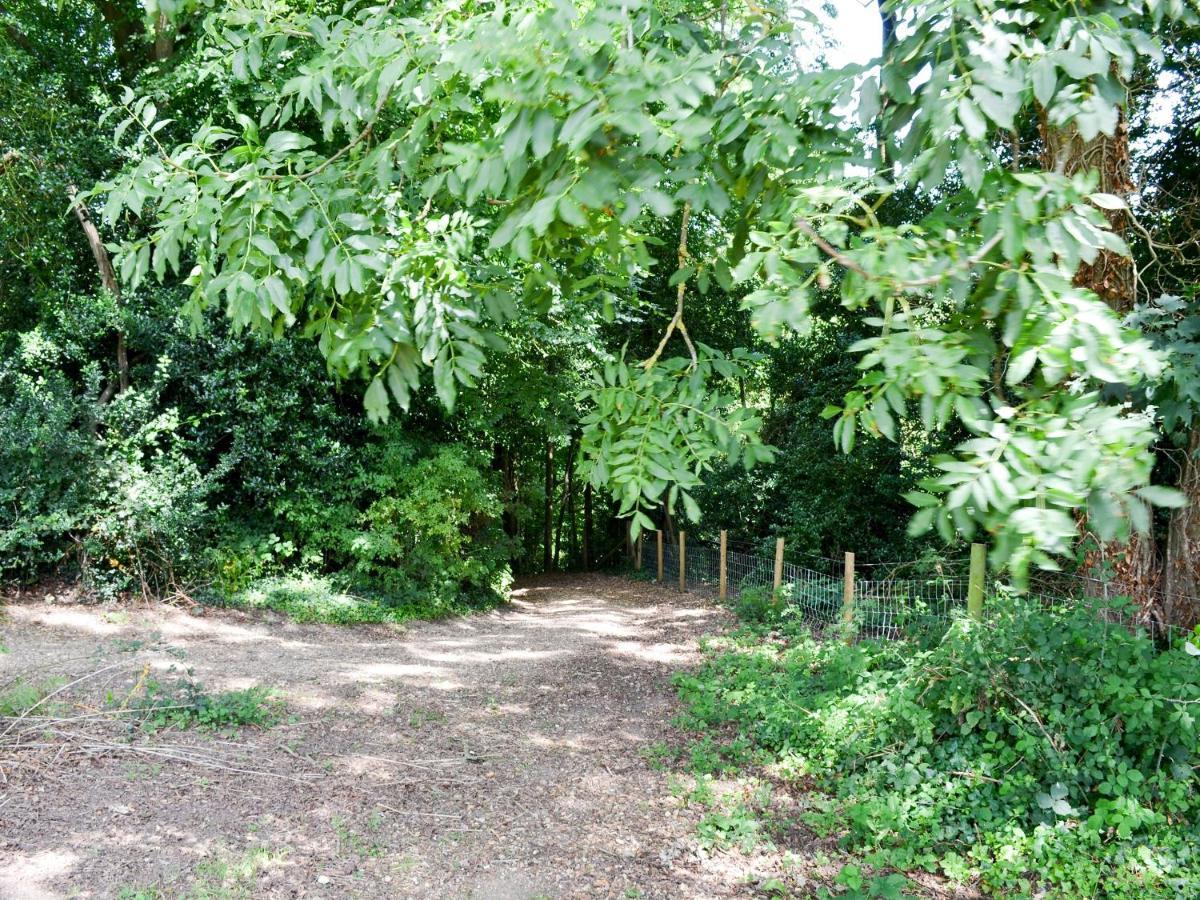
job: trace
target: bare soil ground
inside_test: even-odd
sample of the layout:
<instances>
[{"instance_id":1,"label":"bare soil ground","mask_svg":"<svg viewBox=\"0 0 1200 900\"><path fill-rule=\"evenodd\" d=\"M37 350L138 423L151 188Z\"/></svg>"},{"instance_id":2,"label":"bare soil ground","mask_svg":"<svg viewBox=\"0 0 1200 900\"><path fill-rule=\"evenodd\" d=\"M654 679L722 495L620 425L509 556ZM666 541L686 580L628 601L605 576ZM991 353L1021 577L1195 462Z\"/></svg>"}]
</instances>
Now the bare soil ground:
<instances>
[{"instance_id":1,"label":"bare soil ground","mask_svg":"<svg viewBox=\"0 0 1200 900\"><path fill-rule=\"evenodd\" d=\"M41 750L0 755L0 897L160 897L164 896L517 898L753 896L771 860L702 850L694 834L703 811L679 802L666 774L648 763L647 748L676 739L669 722L678 708L669 675L697 662L697 638L727 625L727 613L700 598L650 584L595 576L539 579L520 586L509 606L491 613L401 628L300 625L278 616L207 610L202 616L168 606L106 608L42 601L10 605L0 631L0 686L16 676L77 678L112 664L113 669L78 686L76 710L97 708L99 691L127 691L142 672L188 667L209 691L268 685L280 691L290 719L267 730L243 729L233 736L192 731L123 736L119 724L105 721L112 747L60 753L52 735Z\"/></svg>"}]
</instances>

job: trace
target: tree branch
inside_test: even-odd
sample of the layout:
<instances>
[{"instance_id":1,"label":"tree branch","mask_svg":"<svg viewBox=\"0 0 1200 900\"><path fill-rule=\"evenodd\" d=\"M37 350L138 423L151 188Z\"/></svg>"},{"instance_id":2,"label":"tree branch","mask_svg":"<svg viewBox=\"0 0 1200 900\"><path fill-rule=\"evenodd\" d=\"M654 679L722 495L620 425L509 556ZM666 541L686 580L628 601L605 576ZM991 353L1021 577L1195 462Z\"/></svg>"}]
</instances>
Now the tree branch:
<instances>
[{"instance_id":1,"label":"tree branch","mask_svg":"<svg viewBox=\"0 0 1200 900\"><path fill-rule=\"evenodd\" d=\"M70 184L66 190L72 203L72 208L81 226L96 263L103 287L119 302L121 297L120 287L108 253L97 228L87 210L86 205L77 199L78 190L74 184ZM103 405L114 396L129 387L129 366L123 329L117 328L117 357L118 379L115 388L111 382L101 394L100 401Z\"/></svg>"},{"instance_id":2,"label":"tree branch","mask_svg":"<svg viewBox=\"0 0 1200 900\"><path fill-rule=\"evenodd\" d=\"M698 363L697 353L683 320L684 300L687 279L683 278L677 288L677 302L675 312L664 334L652 356L642 363L643 368L648 370L654 366L661 356L672 333L677 329L688 347L693 369ZM688 200L683 207L678 254L678 271L684 269L689 258L688 249L688 228L692 204Z\"/></svg>"}]
</instances>

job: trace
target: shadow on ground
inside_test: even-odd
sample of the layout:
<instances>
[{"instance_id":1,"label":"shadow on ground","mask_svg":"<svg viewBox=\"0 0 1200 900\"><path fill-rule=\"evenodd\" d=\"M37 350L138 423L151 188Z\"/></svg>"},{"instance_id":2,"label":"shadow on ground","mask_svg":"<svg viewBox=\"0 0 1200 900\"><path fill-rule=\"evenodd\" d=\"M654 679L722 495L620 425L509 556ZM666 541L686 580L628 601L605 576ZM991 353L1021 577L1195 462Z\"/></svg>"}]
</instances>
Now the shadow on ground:
<instances>
[{"instance_id":1,"label":"shadow on ground","mask_svg":"<svg viewBox=\"0 0 1200 900\"><path fill-rule=\"evenodd\" d=\"M727 614L698 598L650 584L599 576L544 578L520 585L508 607L476 616L400 628L299 625L275 616L221 612L198 616L163 606L118 611L40 603L10 607L4 642L12 653L0 658L4 677L51 672L73 678L127 658L119 677L131 679L141 670L187 666L210 689L266 684L279 689L295 721L231 737L188 732L135 738L135 747L55 761L50 741L45 754L1 764L8 780L0 806L0 895L26 898L201 895L218 890L254 897L744 897L743 870L697 850L692 834L698 814L673 799L665 775L646 764L645 749L670 738L675 702L669 674L696 662L697 637L725 626ZM186 762L171 757L173 747L190 754Z\"/></svg>"}]
</instances>

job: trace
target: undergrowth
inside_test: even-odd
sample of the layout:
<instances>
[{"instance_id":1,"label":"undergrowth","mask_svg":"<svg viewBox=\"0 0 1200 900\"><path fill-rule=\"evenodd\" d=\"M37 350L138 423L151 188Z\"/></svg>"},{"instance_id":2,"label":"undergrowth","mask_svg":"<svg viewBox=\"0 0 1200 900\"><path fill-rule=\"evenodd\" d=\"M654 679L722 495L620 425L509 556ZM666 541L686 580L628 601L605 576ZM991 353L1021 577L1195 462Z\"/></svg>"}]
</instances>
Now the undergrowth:
<instances>
[{"instance_id":1,"label":"undergrowth","mask_svg":"<svg viewBox=\"0 0 1200 900\"><path fill-rule=\"evenodd\" d=\"M0 688L0 717L14 718L23 716L36 708L44 706L46 699L65 683L65 679L57 678L34 681L19 677Z\"/></svg>"},{"instance_id":2,"label":"undergrowth","mask_svg":"<svg viewBox=\"0 0 1200 900\"><path fill-rule=\"evenodd\" d=\"M503 595L498 593L484 595L474 598L466 596L444 599L420 595L411 598L368 594L342 589L328 576L300 573L295 575L263 578L224 601L223 605L249 609L269 609L286 615L295 621L305 623L323 623L344 625L398 623L416 620L427 620L479 611L497 605Z\"/></svg>"},{"instance_id":3,"label":"undergrowth","mask_svg":"<svg viewBox=\"0 0 1200 900\"><path fill-rule=\"evenodd\" d=\"M697 772L746 767L752 760L809 791L807 826L832 835L876 870L929 871L993 894L1124 897L1200 896L1200 745L1200 662L1180 649L1159 650L1148 637L1105 624L1094 610L1047 610L1015 600L984 627L965 619L955 622L940 640L845 643L828 639L818 641L798 625L746 608L760 622L706 644L707 661L698 673L676 676L686 707L681 724L699 734L683 754Z\"/></svg>"},{"instance_id":4,"label":"undergrowth","mask_svg":"<svg viewBox=\"0 0 1200 900\"><path fill-rule=\"evenodd\" d=\"M209 692L187 674L165 683L144 673L128 694L121 698L110 691L106 704L109 708L128 712L128 726L148 732L194 728L231 733L242 727L269 728L282 718L283 705L273 689L262 686L219 692Z\"/></svg>"}]
</instances>

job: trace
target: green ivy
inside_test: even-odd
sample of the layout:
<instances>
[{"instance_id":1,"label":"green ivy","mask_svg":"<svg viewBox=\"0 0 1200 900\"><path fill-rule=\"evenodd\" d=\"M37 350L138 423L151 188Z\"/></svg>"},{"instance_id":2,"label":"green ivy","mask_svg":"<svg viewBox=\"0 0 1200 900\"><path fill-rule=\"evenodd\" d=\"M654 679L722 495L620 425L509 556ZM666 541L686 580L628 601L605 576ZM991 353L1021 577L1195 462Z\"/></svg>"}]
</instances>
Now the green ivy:
<instances>
[{"instance_id":1,"label":"green ivy","mask_svg":"<svg viewBox=\"0 0 1200 900\"><path fill-rule=\"evenodd\" d=\"M768 641L765 630L745 630L712 648L701 672L677 677L689 727L721 733L730 727L788 777L812 779L830 794L810 823L837 836L873 864L908 870L924 868L956 880L976 879L992 893L1049 889L1054 896L1180 896L1200 888L1200 862L1193 839L1200 822L1200 665L1182 649L1159 650L1146 635L1108 624L1094 609L1043 609L1037 602L1013 602L984 627L963 619L930 649L911 642L821 642L783 621L770 626L784 637Z\"/></svg>"}]
</instances>

